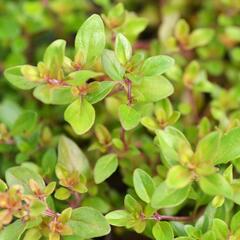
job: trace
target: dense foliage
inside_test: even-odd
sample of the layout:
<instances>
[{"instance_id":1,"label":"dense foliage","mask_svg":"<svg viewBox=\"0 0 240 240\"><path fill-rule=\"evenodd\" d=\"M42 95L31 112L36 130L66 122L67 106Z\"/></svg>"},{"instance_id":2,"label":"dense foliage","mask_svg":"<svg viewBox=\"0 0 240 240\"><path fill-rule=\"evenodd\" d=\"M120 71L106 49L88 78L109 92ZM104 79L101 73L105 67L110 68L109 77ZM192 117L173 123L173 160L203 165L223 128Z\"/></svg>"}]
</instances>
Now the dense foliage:
<instances>
[{"instance_id":1,"label":"dense foliage","mask_svg":"<svg viewBox=\"0 0 240 240\"><path fill-rule=\"evenodd\" d=\"M81 1L56 0L14 1L0 0L0 69L2 73L0 84L0 240L79 240L97 238L107 239L206 240L240 240L240 24L240 2L236 0L219 0L189 1L185 0L151 1L130 0L112 4L109 0Z\"/></svg>"}]
</instances>

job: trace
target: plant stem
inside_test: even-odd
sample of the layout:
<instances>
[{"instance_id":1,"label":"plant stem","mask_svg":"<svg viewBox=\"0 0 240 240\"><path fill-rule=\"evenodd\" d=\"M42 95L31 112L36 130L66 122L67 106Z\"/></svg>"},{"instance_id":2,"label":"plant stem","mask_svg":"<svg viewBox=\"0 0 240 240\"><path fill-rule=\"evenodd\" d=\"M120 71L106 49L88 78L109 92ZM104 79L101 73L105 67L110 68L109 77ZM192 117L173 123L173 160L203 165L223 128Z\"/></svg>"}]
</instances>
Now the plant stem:
<instances>
[{"instance_id":1,"label":"plant stem","mask_svg":"<svg viewBox=\"0 0 240 240\"><path fill-rule=\"evenodd\" d=\"M44 215L55 218L55 217L59 216L59 213L54 212L54 211L49 208L48 208L44 211Z\"/></svg>"},{"instance_id":2,"label":"plant stem","mask_svg":"<svg viewBox=\"0 0 240 240\"><path fill-rule=\"evenodd\" d=\"M127 151L128 151L128 146L126 138L126 132L124 128L122 126L121 131L121 139L124 145L124 150Z\"/></svg>"},{"instance_id":3,"label":"plant stem","mask_svg":"<svg viewBox=\"0 0 240 240\"><path fill-rule=\"evenodd\" d=\"M174 216L160 215L159 213L155 213L152 218L153 220L160 221L166 220L167 221L185 221L183 222L187 221L187 222L192 220L192 216Z\"/></svg>"},{"instance_id":4,"label":"plant stem","mask_svg":"<svg viewBox=\"0 0 240 240\"><path fill-rule=\"evenodd\" d=\"M190 216L174 216L162 215L156 212L157 213L154 213L152 217L144 217L144 214L143 217L142 215L143 219L159 221L176 221L189 222L193 221L199 217L200 216L201 216L204 209L200 209L202 210L197 214L194 214Z\"/></svg>"},{"instance_id":5,"label":"plant stem","mask_svg":"<svg viewBox=\"0 0 240 240\"><path fill-rule=\"evenodd\" d=\"M127 88L128 90L127 94L128 100L128 105L131 105L132 103L132 84L131 80L127 79L126 81L127 83Z\"/></svg>"}]
</instances>

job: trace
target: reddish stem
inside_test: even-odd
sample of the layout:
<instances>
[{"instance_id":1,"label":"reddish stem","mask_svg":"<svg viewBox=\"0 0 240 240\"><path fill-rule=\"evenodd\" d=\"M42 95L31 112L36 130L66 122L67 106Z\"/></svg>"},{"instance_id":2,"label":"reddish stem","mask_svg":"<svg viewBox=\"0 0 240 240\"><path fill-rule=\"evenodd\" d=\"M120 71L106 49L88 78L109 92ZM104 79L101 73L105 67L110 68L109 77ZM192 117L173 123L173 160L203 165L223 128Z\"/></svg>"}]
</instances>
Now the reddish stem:
<instances>
[{"instance_id":1,"label":"reddish stem","mask_svg":"<svg viewBox=\"0 0 240 240\"><path fill-rule=\"evenodd\" d=\"M126 139L126 132L124 128L122 126L121 131L121 139L124 145L124 150L127 151L128 149L128 145Z\"/></svg>"},{"instance_id":2,"label":"reddish stem","mask_svg":"<svg viewBox=\"0 0 240 240\"><path fill-rule=\"evenodd\" d=\"M163 220L170 221L182 221L186 222L184 221L188 222L193 220L193 217L191 216L174 216L160 215L159 213L155 213L152 218L153 220L160 221L165 221Z\"/></svg>"},{"instance_id":3,"label":"reddish stem","mask_svg":"<svg viewBox=\"0 0 240 240\"><path fill-rule=\"evenodd\" d=\"M47 208L44 213L44 215L55 218L55 217L59 216L59 213L54 212L54 211L49 208Z\"/></svg>"},{"instance_id":4,"label":"reddish stem","mask_svg":"<svg viewBox=\"0 0 240 240\"><path fill-rule=\"evenodd\" d=\"M132 84L131 80L127 79L126 78L125 82L127 86L127 91L128 105L131 105L132 103Z\"/></svg>"}]
</instances>

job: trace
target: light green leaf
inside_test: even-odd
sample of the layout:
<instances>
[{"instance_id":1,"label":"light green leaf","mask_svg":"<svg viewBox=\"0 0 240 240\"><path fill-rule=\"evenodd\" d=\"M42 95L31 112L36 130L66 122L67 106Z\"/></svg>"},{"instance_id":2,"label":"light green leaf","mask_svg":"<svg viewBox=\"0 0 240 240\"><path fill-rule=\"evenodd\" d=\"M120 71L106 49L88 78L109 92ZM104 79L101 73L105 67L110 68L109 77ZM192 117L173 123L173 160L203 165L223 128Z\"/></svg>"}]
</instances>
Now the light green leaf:
<instances>
[{"instance_id":1,"label":"light green leaf","mask_svg":"<svg viewBox=\"0 0 240 240\"><path fill-rule=\"evenodd\" d=\"M102 236L107 235L110 231L110 227L103 215L98 211L95 209L88 207L81 207L73 210L71 218L69 222L70 227L73 229L73 233L81 238L86 239L88 239Z\"/></svg>"},{"instance_id":2,"label":"light green leaf","mask_svg":"<svg viewBox=\"0 0 240 240\"><path fill-rule=\"evenodd\" d=\"M143 75L147 77L156 76L160 75L164 73L174 65L174 59L168 56L162 55L158 55L160 56L154 56L149 58L145 60L143 65L142 66L140 71Z\"/></svg>"},{"instance_id":3,"label":"light green leaf","mask_svg":"<svg viewBox=\"0 0 240 240\"><path fill-rule=\"evenodd\" d=\"M74 142L69 138L65 136L61 136L59 140L58 149L58 164L66 169L69 173L76 171L80 174L84 175L88 175L89 169L89 163L87 158L85 155L75 142Z\"/></svg>"},{"instance_id":4,"label":"light green leaf","mask_svg":"<svg viewBox=\"0 0 240 240\"><path fill-rule=\"evenodd\" d=\"M39 240L41 237L42 236L40 230L37 228L33 228L29 230L25 233L23 240L34 240L32 239L36 240Z\"/></svg>"},{"instance_id":5,"label":"light green leaf","mask_svg":"<svg viewBox=\"0 0 240 240\"><path fill-rule=\"evenodd\" d=\"M105 72L112 80L119 81L123 80L125 72L125 69L122 67L115 54L113 51L109 50L105 49L102 56L102 62L103 68Z\"/></svg>"},{"instance_id":6,"label":"light green leaf","mask_svg":"<svg viewBox=\"0 0 240 240\"><path fill-rule=\"evenodd\" d=\"M187 38L188 38L190 29L190 27L186 20L184 19L180 19L177 23L175 29L175 35L178 40L183 41Z\"/></svg>"},{"instance_id":7,"label":"light green leaf","mask_svg":"<svg viewBox=\"0 0 240 240\"><path fill-rule=\"evenodd\" d=\"M48 149L44 154L41 161L41 167L43 172L43 176L51 176L54 172L57 160L56 152L55 149L51 148L48 148Z\"/></svg>"},{"instance_id":8,"label":"light green leaf","mask_svg":"<svg viewBox=\"0 0 240 240\"><path fill-rule=\"evenodd\" d=\"M63 187L61 187L57 189L54 195L56 199L63 200L67 200L71 195L70 191L67 189Z\"/></svg>"},{"instance_id":9,"label":"light green leaf","mask_svg":"<svg viewBox=\"0 0 240 240\"><path fill-rule=\"evenodd\" d=\"M211 231L209 231L202 235L201 240L217 240L215 235L213 231L209 230Z\"/></svg>"},{"instance_id":10,"label":"light green leaf","mask_svg":"<svg viewBox=\"0 0 240 240\"><path fill-rule=\"evenodd\" d=\"M124 22L118 30L123 34L132 42L136 39L141 32L147 27L148 21L147 19L142 17L138 17L134 15L128 15L127 19Z\"/></svg>"},{"instance_id":11,"label":"light green leaf","mask_svg":"<svg viewBox=\"0 0 240 240\"><path fill-rule=\"evenodd\" d=\"M5 78L13 85L18 88L22 89L27 90L31 89L39 85L39 83L34 81L30 81L25 78L22 73L21 70L24 65L23 66L19 66L11 67L5 70L4 73Z\"/></svg>"},{"instance_id":12,"label":"light green leaf","mask_svg":"<svg viewBox=\"0 0 240 240\"><path fill-rule=\"evenodd\" d=\"M112 175L116 170L118 166L118 160L116 155L114 154L108 154L104 156L103 156L97 160L96 164L94 168L94 179L97 184L98 184L104 181Z\"/></svg>"},{"instance_id":13,"label":"light green leaf","mask_svg":"<svg viewBox=\"0 0 240 240\"><path fill-rule=\"evenodd\" d=\"M140 102L156 102L165 98L169 96L173 93L174 90L172 85L165 77L161 76L154 76L152 77L144 77L139 84L133 86L132 92L135 99Z\"/></svg>"},{"instance_id":14,"label":"light green leaf","mask_svg":"<svg viewBox=\"0 0 240 240\"><path fill-rule=\"evenodd\" d=\"M26 224L24 222L20 220L17 220L11 224L7 226L1 231L0 232L0 240L19 240L21 236L25 230Z\"/></svg>"},{"instance_id":15,"label":"light green leaf","mask_svg":"<svg viewBox=\"0 0 240 240\"><path fill-rule=\"evenodd\" d=\"M6 183L1 179L0 180L0 192L3 192L7 190L7 188L8 188Z\"/></svg>"},{"instance_id":16,"label":"light green leaf","mask_svg":"<svg viewBox=\"0 0 240 240\"><path fill-rule=\"evenodd\" d=\"M231 230L234 232L240 229L240 212L239 210L236 214L234 214L233 218L232 216L230 227L231 225Z\"/></svg>"},{"instance_id":17,"label":"light green leaf","mask_svg":"<svg viewBox=\"0 0 240 240\"><path fill-rule=\"evenodd\" d=\"M67 104L71 103L75 98L72 94L71 89L71 87L65 86L54 86L47 84L41 84L35 88L33 94L35 98L46 104L64 105Z\"/></svg>"},{"instance_id":18,"label":"light green leaf","mask_svg":"<svg viewBox=\"0 0 240 240\"><path fill-rule=\"evenodd\" d=\"M227 198L232 198L233 194L233 191L231 186L225 178L221 175L216 173L212 175L204 177L201 177L199 181L200 187L204 193L214 196L217 195L224 196Z\"/></svg>"},{"instance_id":19,"label":"light green leaf","mask_svg":"<svg viewBox=\"0 0 240 240\"><path fill-rule=\"evenodd\" d=\"M180 151L183 147L191 151L191 146L186 138L181 131L173 127L168 127L163 130L158 130L156 133L156 142L160 148L163 159L167 166L171 166L175 165L180 162L181 158L180 157Z\"/></svg>"},{"instance_id":20,"label":"light green leaf","mask_svg":"<svg viewBox=\"0 0 240 240\"><path fill-rule=\"evenodd\" d=\"M152 231L153 235L156 240L173 240L174 236L173 230L170 224L170 223L163 221L162 222L156 223L153 227Z\"/></svg>"},{"instance_id":21,"label":"light green leaf","mask_svg":"<svg viewBox=\"0 0 240 240\"><path fill-rule=\"evenodd\" d=\"M125 104L123 104L119 106L119 116L121 124L125 130L130 130L134 128L139 124L140 120L140 113L138 112L132 107Z\"/></svg>"},{"instance_id":22,"label":"light green leaf","mask_svg":"<svg viewBox=\"0 0 240 240\"><path fill-rule=\"evenodd\" d=\"M110 93L113 88L115 84L115 82L111 81L102 81L104 82L99 82L99 87L94 91L87 94L86 98L89 103L94 104L102 100Z\"/></svg>"},{"instance_id":23,"label":"light green leaf","mask_svg":"<svg viewBox=\"0 0 240 240\"><path fill-rule=\"evenodd\" d=\"M107 220L109 223L110 224L114 226L119 226L119 227L127 225L127 224L129 220L130 215L127 211L123 210L117 210L113 211L109 213L105 216Z\"/></svg>"},{"instance_id":24,"label":"light green leaf","mask_svg":"<svg viewBox=\"0 0 240 240\"><path fill-rule=\"evenodd\" d=\"M80 99L75 100L73 103L68 106L64 113L64 118L72 127L75 132L80 135L85 133L91 128L94 123L95 119L95 111L93 107L87 100L79 98Z\"/></svg>"},{"instance_id":25,"label":"light green leaf","mask_svg":"<svg viewBox=\"0 0 240 240\"><path fill-rule=\"evenodd\" d=\"M166 182L169 187L171 188L180 189L178 188L183 188L192 182L193 178L192 177L192 173L186 168L180 165L176 165L169 169L167 176Z\"/></svg>"},{"instance_id":26,"label":"light green leaf","mask_svg":"<svg viewBox=\"0 0 240 240\"><path fill-rule=\"evenodd\" d=\"M43 61L45 65L47 71L50 77L58 79L59 73L63 64L65 54L65 50L66 42L67 41L59 39L57 40L56 40L49 45L44 54Z\"/></svg>"},{"instance_id":27,"label":"light green leaf","mask_svg":"<svg viewBox=\"0 0 240 240\"><path fill-rule=\"evenodd\" d=\"M87 198L85 198L82 202L82 206L95 208L96 209L102 213L106 213L110 211L111 209L110 203L106 200L100 197L91 196Z\"/></svg>"},{"instance_id":28,"label":"light green leaf","mask_svg":"<svg viewBox=\"0 0 240 240\"><path fill-rule=\"evenodd\" d=\"M203 46L209 43L212 39L214 35L214 31L213 29L205 28L200 28L195 30L190 34L189 43L189 47L191 48Z\"/></svg>"},{"instance_id":29,"label":"light green leaf","mask_svg":"<svg viewBox=\"0 0 240 240\"><path fill-rule=\"evenodd\" d=\"M32 193L32 192L29 186L29 180L32 179L37 182L41 190L42 188L42 191L45 187L45 184L41 176L35 172L25 167L21 167L17 166L15 167L9 168L6 172L6 181L9 187L10 186L16 185L20 185L23 187L26 194Z\"/></svg>"},{"instance_id":30,"label":"light green leaf","mask_svg":"<svg viewBox=\"0 0 240 240\"><path fill-rule=\"evenodd\" d=\"M128 40L123 34L119 33L116 38L115 43L115 53L119 61L122 65L124 65L129 61L132 56L132 49L131 44Z\"/></svg>"},{"instance_id":31,"label":"light green leaf","mask_svg":"<svg viewBox=\"0 0 240 240\"><path fill-rule=\"evenodd\" d=\"M142 200L147 203L149 203L155 189L154 183L152 178L143 170L138 168L138 169L135 170L133 176L133 182L135 191L141 200Z\"/></svg>"},{"instance_id":32,"label":"light green leaf","mask_svg":"<svg viewBox=\"0 0 240 240\"><path fill-rule=\"evenodd\" d=\"M222 136L219 146L217 154L214 159L214 163L217 164L227 163L228 162L236 159L240 157L240 147L239 149L240 141L240 127L236 128L231 129L228 133L227 133Z\"/></svg>"},{"instance_id":33,"label":"light green leaf","mask_svg":"<svg viewBox=\"0 0 240 240\"><path fill-rule=\"evenodd\" d=\"M240 27L238 26L229 26L225 28L225 33L227 37L234 41L235 41L239 42L240 40Z\"/></svg>"},{"instance_id":34,"label":"light green leaf","mask_svg":"<svg viewBox=\"0 0 240 240\"><path fill-rule=\"evenodd\" d=\"M221 136L220 132L213 132L209 134L202 139L201 140L198 144L196 150L195 157L195 161L200 162L212 162L214 159L219 149L220 139L221 141Z\"/></svg>"},{"instance_id":35,"label":"light green leaf","mask_svg":"<svg viewBox=\"0 0 240 240\"><path fill-rule=\"evenodd\" d=\"M228 228L227 224L223 221L224 220L218 219L217 218L213 220L212 229L212 230L215 234L217 240L226 240L228 235Z\"/></svg>"},{"instance_id":36,"label":"light green leaf","mask_svg":"<svg viewBox=\"0 0 240 240\"><path fill-rule=\"evenodd\" d=\"M151 206L156 209L167 208L169 208L177 206L184 202L187 198L189 194L190 188L190 186L186 186L185 188L179 189L175 189L169 188L165 182L162 182L155 190L151 200Z\"/></svg>"},{"instance_id":37,"label":"light green leaf","mask_svg":"<svg viewBox=\"0 0 240 240\"><path fill-rule=\"evenodd\" d=\"M92 78L95 78L103 75L103 73L91 71L92 70L81 70L69 74L68 77L69 79L71 79L66 82L72 84L70 85L78 86L86 83L86 81Z\"/></svg>"},{"instance_id":38,"label":"light green leaf","mask_svg":"<svg viewBox=\"0 0 240 240\"><path fill-rule=\"evenodd\" d=\"M40 216L45 210L47 206L46 205L44 202L38 199L36 199L31 202L30 211L30 215L34 217Z\"/></svg>"},{"instance_id":39,"label":"light green leaf","mask_svg":"<svg viewBox=\"0 0 240 240\"><path fill-rule=\"evenodd\" d=\"M94 14L86 20L79 29L75 39L76 57L78 61L79 58L81 66L82 65L89 64L93 63L95 59L101 55L105 47L105 34L104 25L102 20L100 16L96 14Z\"/></svg>"},{"instance_id":40,"label":"light green leaf","mask_svg":"<svg viewBox=\"0 0 240 240\"><path fill-rule=\"evenodd\" d=\"M18 135L24 133L26 131L27 131L31 132L34 128L36 126L37 120L37 113L33 111L29 110L30 111L25 111L18 117L13 126L11 132L14 135Z\"/></svg>"},{"instance_id":41,"label":"light green leaf","mask_svg":"<svg viewBox=\"0 0 240 240\"><path fill-rule=\"evenodd\" d=\"M124 199L124 205L127 210L132 213L133 212L137 213L141 213L142 209L142 207L140 203L133 197L129 194L127 194Z\"/></svg>"},{"instance_id":42,"label":"light green leaf","mask_svg":"<svg viewBox=\"0 0 240 240\"><path fill-rule=\"evenodd\" d=\"M201 237L201 230L191 225L185 225L184 229L188 236L198 239Z\"/></svg>"}]
</instances>

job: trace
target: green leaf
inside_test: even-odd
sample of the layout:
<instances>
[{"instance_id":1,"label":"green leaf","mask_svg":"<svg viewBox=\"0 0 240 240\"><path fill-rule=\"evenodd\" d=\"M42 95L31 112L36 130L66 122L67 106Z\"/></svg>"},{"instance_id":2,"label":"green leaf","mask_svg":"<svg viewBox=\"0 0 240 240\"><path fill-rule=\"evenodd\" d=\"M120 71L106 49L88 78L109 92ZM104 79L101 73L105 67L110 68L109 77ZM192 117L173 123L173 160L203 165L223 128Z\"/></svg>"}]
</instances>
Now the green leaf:
<instances>
[{"instance_id":1,"label":"green leaf","mask_svg":"<svg viewBox=\"0 0 240 240\"><path fill-rule=\"evenodd\" d=\"M200 187L204 193L214 196L217 195L223 196L227 198L232 198L233 194L233 191L231 186L225 178L221 175L216 173L212 175L204 177L201 177L199 181Z\"/></svg>"},{"instance_id":2,"label":"green leaf","mask_svg":"<svg viewBox=\"0 0 240 240\"><path fill-rule=\"evenodd\" d=\"M55 149L51 148L49 148L44 154L42 158L41 165L44 177L45 175L50 176L54 173L54 172L57 160L56 152Z\"/></svg>"},{"instance_id":3,"label":"green leaf","mask_svg":"<svg viewBox=\"0 0 240 240\"><path fill-rule=\"evenodd\" d=\"M44 54L43 61L45 65L47 72L48 73L50 78L54 78L58 79L59 73L63 64L65 53L66 41L64 40L59 39L57 40L56 40L49 45Z\"/></svg>"},{"instance_id":4,"label":"green leaf","mask_svg":"<svg viewBox=\"0 0 240 240\"><path fill-rule=\"evenodd\" d=\"M6 181L8 185L8 186L19 185L20 185L24 188L24 192L27 194L32 193L32 192L29 186L29 180L32 179L38 183L39 187L39 188L43 190L45 188L45 184L41 176L35 172L25 167L21 167L18 166L10 168L6 171Z\"/></svg>"},{"instance_id":5,"label":"green leaf","mask_svg":"<svg viewBox=\"0 0 240 240\"><path fill-rule=\"evenodd\" d=\"M141 213L142 211L142 207L140 203L133 197L129 194L127 194L124 199L124 205L127 210L132 213L132 212L137 213Z\"/></svg>"},{"instance_id":6,"label":"green leaf","mask_svg":"<svg viewBox=\"0 0 240 240\"><path fill-rule=\"evenodd\" d=\"M189 194L190 188L190 186L186 186L185 188L177 189L173 189L168 187L166 183L167 182L162 182L155 190L151 200L151 206L156 209L167 208L169 208L177 206L184 202L187 198Z\"/></svg>"},{"instance_id":7,"label":"green leaf","mask_svg":"<svg viewBox=\"0 0 240 240\"><path fill-rule=\"evenodd\" d=\"M75 98L72 93L71 88L72 87L64 86L55 86L47 84L41 84L35 88L33 94L35 98L46 104L64 105L67 104L71 103Z\"/></svg>"},{"instance_id":8,"label":"green leaf","mask_svg":"<svg viewBox=\"0 0 240 240\"><path fill-rule=\"evenodd\" d=\"M190 237L178 237L173 240L196 240Z\"/></svg>"},{"instance_id":9,"label":"green leaf","mask_svg":"<svg viewBox=\"0 0 240 240\"><path fill-rule=\"evenodd\" d=\"M45 210L47 206L46 205L44 202L38 199L36 199L32 201L30 208L30 215L34 217L41 215Z\"/></svg>"},{"instance_id":10,"label":"green leaf","mask_svg":"<svg viewBox=\"0 0 240 240\"><path fill-rule=\"evenodd\" d=\"M197 239L201 237L201 230L191 225L185 225L184 230L186 231L187 235L193 237L193 238L197 238Z\"/></svg>"},{"instance_id":11,"label":"green leaf","mask_svg":"<svg viewBox=\"0 0 240 240\"><path fill-rule=\"evenodd\" d=\"M146 172L139 168L135 170L133 176L133 182L135 191L141 200L145 201L143 202L149 203L154 192L155 188L153 180Z\"/></svg>"},{"instance_id":12,"label":"green leaf","mask_svg":"<svg viewBox=\"0 0 240 240\"><path fill-rule=\"evenodd\" d=\"M227 37L234 41L238 41L236 42L240 41L240 35L239 37L240 31L240 27L238 26L229 26L225 28L225 33Z\"/></svg>"},{"instance_id":13,"label":"green leaf","mask_svg":"<svg viewBox=\"0 0 240 240\"><path fill-rule=\"evenodd\" d=\"M201 240L217 240L215 235L213 231L209 230L211 231L209 231L202 235Z\"/></svg>"},{"instance_id":14,"label":"green leaf","mask_svg":"<svg viewBox=\"0 0 240 240\"><path fill-rule=\"evenodd\" d=\"M217 240L226 240L228 235L228 227L226 223L220 219L214 219L213 222L212 226L212 230L215 234Z\"/></svg>"},{"instance_id":15,"label":"green leaf","mask_svg":"<svg viewBox=\"0 0 240 240\"><path fill-rule=\"evenodd\" d=\"M140 102L156 102L165 98L169 96L173 93L174 90L172 85L165 77L161 76L154 76L152 77L144 77L139 84L133 86L132 92L135 99Z\"/></svg>"},{"instance_id":16,"label":"green leaf","mask_svg":"<svg viewBox=\"0 0 240 240\"><path fill-rule=\"evenodd\" d=\"M82 206L88 207L92 207L92 208L96 209L102 213L106 213L110 211L111 210L111 206L110 205L107 201L102 198L95 196L97 197L93 196L89 196L91 197L85 198L82 202Z\"/></svg>"},{"instance_id":17,"label":"green leaf","mask_svg":"<svg viewBox=\"0 0 240 240\"><path fill-rule=\"evenodd\" d=\"M177 188L175 189L183 188L192 182L193 179L192 174L188 169L180 165L176 165L171 168L170 169L168 172L166 181L167 185L171 188Z\"/></svg>"},{"instance_id":18,"label":"green leaf","mask_svg":"<svg viewBox=\"0 0 240 240\"><path fill-rule=\"evenodd\" d=\"M37 116L38 116L36 112L29 110L24 112L18 117L13 126L11 132L14 135L19 135L25 132L26 131L31 132L34 128L36 126L37 120Z\"/></svg>"},{"instance_id":19,"label":"green leaf","mask_svg":"<svg viewBox=\"0 0 240 240\"><path fill-rule=\"evenodd\" d=\"M1 231L0 232L0 240L19 240L21 236L25 230L26 225L23 221L19 220L16 220L16 221L11 224L10 224L7 226Z\"/></svg>"},{"instance_id":20,"label":"green leaf","mask_svg":"<svg viewBox=\"0 0 240 240\"><path fill-rule=\"evenodd\" d=\"M119 226L119 227L127 225L127 224L129 220L130 215L127 211L123 210L117 210L113 211L109 213L105 216L107 220L109 223L110 224L114 226Z\"/></svg>"},{"instance_id":21,"label":"green leaf","mask_svg":"<svg viewBox=\"0 0 240 240\"><path fill-rule=\"evenodd\" d=\"M22 89L27 90L31 89L35 87L40 84L38 82L30 81L25 78L22 73L21 70L24 65L23 66L19 66L11 67L5 70L4 73L5 78L13 85L18 88Z\"/></svg>"},{"instance_id":22,"label":"green leaf","mask_svg":"<svg viewBox=\"0 0 240 240\"><path fill-rule=\"evenodd\" d=\"M154 118L150 117L146 117L148 116L141 118L141 121L140 121L143 126L152 131L153 131L157 130L159 126L158 125Z\"/></svg>"},{"instance_id":23,"label":"green leaf","mask_svg":"<svg viewBox=\"0 0 240 240\"><path fill-rule=\"evenodd\" d=\"M101 55L105 47L105 33L103 21L99 15L94 14L86 20L79 29L75 39L76 57L78 61L78 57L81 65L89 64L93 63L95 59Z\"/></svg>"},{"instance_id":24,"label":"green leaf","mask_svg":"<svg viewBox=\"0 0 240 240\"><path fill-rule=\"evenodd\" d=\"M240 157L240 147L239 149L240 141L240 128L238 127L239 128L234 128L232 129L227 133L222 136L219 146L217 154L214 159L214 163L217 164L227 163L227 162L231 161Z\"/></svg>"},{"instance_id":25,"label":"green leaf","mask_svg":"<svg viewBox=\"0 0 240 240\"><path fill-rule=\"evenodd\" d=\"M56 182L52 182L48 183L48 184L44 190L44 194L47 196L51 195L54 191L56 187Z\"/></svg>"},{"instance_id":26,"label":"green leaf","mask_svg":"<svg viewBox=\"0 0 240 240\"><path fill-rule=\"evenodd\" d=\"M61 187L57 189L54 195L56 199L61 200L67 200L71 195L70 191L67 189L63 187Z\"/></svg>"},{"instance_id":27,"label":"green leaf","mask_svg":"<svg viewBox=\"0 0 240 240\"><path fill-rule=\"evenodd\" d=\"M212 39L214 35L214 31L213 29L205 28L200 28L195 30L190 34L189 41L189 47L191 48L203 46L209 43Z\"/></svg>"},{"instance_id":28,"label":"green leaf","mask_svg":"<svg viewBox=\"0 0 240 240\"><path fill-rule=\"evenodd\" d=\"M198 144L196 150L195 157L195 161L200 162L212 162L214 159L219 149L220 139L221 141L221 136L220 132L213 132L209 134L202 139L201 140Z\"/></svg>"},{"instance_id":29,"label":"green leaf","mask_svg":"<svg viewBox=\"0 0 240 240\"><path fill-rule=\"evenodd\" d=\"M232 216L230 227L231 225L231 231L235 232L239 230L240 228L240 212L239 210L236 214L234 214L233 218Z\"/></svg>"},{"instance_id":30,"label":"green leaf","mask_svg":"<svg viewBox=\"0 0 240 240\"><path fill-rule=\"evenodd\" d=\"M94 123L95 119L95 111L93 107L87 100L79 98L80 99L75 100L73 103L68 106L64 113L64 118L72 127L75 132L80 135L86 133L91 128Z\"/></svg>"},{"instance_id":31,"label":"green leaf","mask_svg":"<svg viewBox=\"0 0 240 240\"><path fill-rule=\"evenodd\" d=\"M171 226L170 223L163 221L162 222L156 223L153 227L152 231L153 235L156 240L173 240L174 236L174 234Z\"/></svg>"},{"instance_id":32,"label":"green leaf","mask_svg":"<svg viewBox=\"0 0 240 240\"><path fill-rule=\"evenodd\" d=\"M98 88L94 91L87 94L86 98L89 103L94 104L102 100L110 93L113 88L115 84L115 82L111 81L102 81L104 82L99 82Z\"/></svg>"},{"instance_id":33,"label":"green leaf","mask_svg":"<svg viewBox=\"0 0 240 240\"><path fill-rule=\"evenodd\" d=\"M29 229L25 234L23 240L38 240L40 239L42 235L39 229L37 228L31 228L33 229Z\"/></svg>"},{"instance_id":34,"label":"green leaf","mask_svg":"<svg viewBox=\"0 0 240 240\"><path fill-rule=\"evenodd\" d=\"M8 188L6 183L1 179L0 180L0 192L3 192L7 190L7 188Z\"/></svg>"},{"instance_id":35,"label":"green leaf","mask_svg":"<svg viewBox=\"0 0 240 240\"><path fill-rule=\"evenodd\" d=\"M119 116L121 124L125 130L130 130L134 128L139 124L140 120L140 116L141 116L139 112L138 112L132 107L125 104L123 104L119 106Z\"/></svg>"},{"instance_id":36,"label":"green leaf","mask_svg":"<svg viewBox=\"0 0 240 240\"><path fill-rule=\"evenodd\" d=\"M97 160L96 164L94 168L94 177L95 183L99 184L100 183L104 181L112 175L116 170L118 166L118 160L116 154L108 154L104 156L103 156Z\"/></svg>"},{"instance_id":37,"label":"green leaf","mask_svg":"<svg viewBox=\"0 0 240 240\"><path fill-rule=\"evenodd\" d=\"M175 165L179 163L181 159L180 156L180 149L181 151L183 147L190 150L191 146L186 138L181 131L173 127L168 127L163 130L160 130L156 132L156 142L160 148L163 159L167 166L171 166Z\"/></svg>"},{"instance_id":38,"label":"green leaf","mask_svg":"<svg viewBox=\"0 0 240 240\"><path fill-rule=\"evenodd\" d=\"M41 237L42 236L40 230L38 228L34 228L29 230L25 233L23 240L33 240L33 239L35 240L39 240Z\"/></svg>"},{"instance_id":39,"label":"green leaf","mask_svg":"<svg viewBox=\"0 0 240 240\"><path fill-rule=\"evenodd\" d=\"M69 222L70 227L73 229L73 233L81 238L86 239L98 237L106 235L110 232L110 227L103 215L98 211L92 208L88 207L81 207L73 210L71 218Z\"/></svg>"},{"instance_id":40,"label":"green leaf","mask_svg":"<svg viewBox=\"0 0 240 240\"><path fill-rule=\"evenodd\" d=\"M158 55L160 56L154 56L149 58L144 61L144 63L141 68L140 71L143 75L147 77L156 76L160 75L164 73L174 65L174 59L168 56L162 55Z\"/></svg>"},{"instance_id":41,"label":"green leaf","mask_svg":"<svg viewBox=\"0 0 240 240\"><path fill-rule=\"evenodd\" d=\"M119 61L122 65L124 65L131 59L132 55L132 49L131 44L128 40L123 34L119 33L116 38L115 43L115 53Z\"/></svg>"},{"instance_id":42,"label":"green leaf","mask_svg":"<svg viewBox=\"0 0 240 240\"><path fill-rule=\"evenodd\" d=\"M188 38L190 29L190 27L186 20L182 19L180 19L177 23L175 29L175 35L178 40L183 41L187 38Z\"/></svg>"},{"instance_id":43,"label":"green leaf","mask_svg":"<svg viewBox=\"0 0 240 240\"><path fill-rule=\"evenodd\" d=\"M58 164L66 169L69 173L76 171L80 174L87 176L89 172L89 163L87 158L85 155L75 142L65 136L61 136L59 140L58 149Z\"/></svg>"},{"instance_id":44,"label":"green leaf","mask_svg":"<svg viewBox=\"0 0 240 240\"><path fill-rule=\"evenodd\" d=\"M90 70L81 70L69 74L68 77L69 79L71 79L66 82L72 84L70 85L78 86L86 83L86 81L92 78L95 78L103 75L103 74L99 72L95 72Z\"/></svg>"},{"instance_id":45,"label":"green leaf","mask_svg":"<svg viewBox=\"0 0 240 240\"><path fill-rule=\"evenodd\" d=\"M136 39L141 32L146 28L148 23L148 19L142 17L138 17L133 14L131 15L129 14L127 18L118 30L119 31L123 34L132 42Z\"/></svg>"},{"instance_id":46,"label":"green leaf","mask_svg":"<svg viewBox=\"0 0 240 240\"><path fill-rule=\"evenodd\" d=\"M109 50L105 49L102 56L102 62L103 68L105 72L112 80L119 81L123 80L125 72L125 69L122 67L115 54L113 51Z\"/></svg>"}]
</instances>

